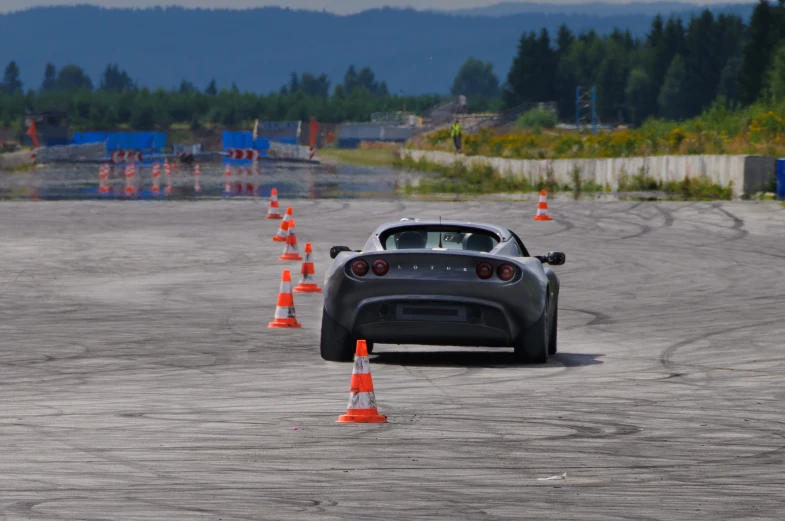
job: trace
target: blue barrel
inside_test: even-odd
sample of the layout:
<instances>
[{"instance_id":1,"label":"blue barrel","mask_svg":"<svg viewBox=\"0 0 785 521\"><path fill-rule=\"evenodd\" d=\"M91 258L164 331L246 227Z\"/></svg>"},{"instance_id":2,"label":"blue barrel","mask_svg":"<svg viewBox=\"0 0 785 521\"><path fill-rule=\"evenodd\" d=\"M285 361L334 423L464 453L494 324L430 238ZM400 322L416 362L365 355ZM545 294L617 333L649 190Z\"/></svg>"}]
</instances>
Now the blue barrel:
<instances>
[{"instance_id":1,"label":"blue barrel","mask_svg":"<svg viewBox=\"0 0 785 521\"><path fill-rule=\"evenodd\" d=\"M777 197L781 200L785 200L785 158L780 158L777 163Z\"/></svg>"}]
</instances>

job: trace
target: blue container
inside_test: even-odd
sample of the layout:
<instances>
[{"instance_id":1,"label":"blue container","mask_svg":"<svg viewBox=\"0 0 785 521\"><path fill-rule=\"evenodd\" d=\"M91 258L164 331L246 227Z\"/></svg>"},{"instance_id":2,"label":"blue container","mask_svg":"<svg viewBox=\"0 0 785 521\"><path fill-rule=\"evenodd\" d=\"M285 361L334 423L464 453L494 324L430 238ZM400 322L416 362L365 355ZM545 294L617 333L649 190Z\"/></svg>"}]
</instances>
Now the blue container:
<instances>
[{"instance_id":1,"label":"blue container","mask_svg":"<svg viewBox=\"0 0 785 521\"><path fill-rule=\"evenodd\" d=\"M777 197L781 200L785 200L785 158L780 158L777 162Z\"/></svg>"},{"instance_id":2,"label":"blue container","mask_svg":"<svg viewBox=\"0 0 785 521\"><path fill-rule=\"evenodd\" d=\"M164 150L166 146L167 136L167 132L75 132L73 142L78 145L84 144L105 143L108 151L125 150L145 151L149 150L158 151Z\"/></svg>"}]
</instances>

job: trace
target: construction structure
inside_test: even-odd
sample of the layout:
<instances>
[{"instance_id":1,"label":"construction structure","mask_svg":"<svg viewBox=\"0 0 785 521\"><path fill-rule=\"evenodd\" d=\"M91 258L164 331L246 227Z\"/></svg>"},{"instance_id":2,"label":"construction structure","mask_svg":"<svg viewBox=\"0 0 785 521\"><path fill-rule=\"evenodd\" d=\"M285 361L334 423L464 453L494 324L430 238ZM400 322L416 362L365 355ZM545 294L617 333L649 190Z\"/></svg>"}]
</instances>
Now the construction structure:
<instances>
[{"instance_id":1,"label":"construction structure","mask_svg":"<svg viewBox=\"0 0 785 521\"><path fill-rule=\"evenodd\" d=\"M592 135L597 132L599 121L596 108L596 86L576 86L576 129L581 132L586 131L590 123Z\"/></svg>"}]
</instances>

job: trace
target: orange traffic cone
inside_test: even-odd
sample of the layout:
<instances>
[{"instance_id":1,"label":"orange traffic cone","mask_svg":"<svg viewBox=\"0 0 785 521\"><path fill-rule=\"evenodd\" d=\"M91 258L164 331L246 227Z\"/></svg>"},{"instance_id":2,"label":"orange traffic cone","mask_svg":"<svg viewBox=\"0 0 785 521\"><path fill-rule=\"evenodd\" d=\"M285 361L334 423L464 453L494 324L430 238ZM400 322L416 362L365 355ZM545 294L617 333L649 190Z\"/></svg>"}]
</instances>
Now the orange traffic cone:
<instances>
[{"instance_id":1,"label":"orange traffic cone","mask_svg":"<svg viewBox=\"0 0 785 521\"><path fill-rule=\"evenodd\" d=\"M540 194L537 212L533 220L540 221L548 221L553 220L548 213L547 196L547 192L543 189Z\"/></svg>"},{"instance_id":2,"label":"orange traffic cone","mask_svg":"<svg viewBox=\"0 0 785 521\"><path fill-rule=\"evenodd\" d=\"M298 286L294 288L294 292L303 293L319 293L323 291L314 280L315 270L314 264L312 258L312 247L311 243L306 243L305 248L305 259L302 265L301 274L301 278Z\"/></svg>"},{"instance_id":3,"label":"orange traffic cone","mask_svg":"<svg viewBox=\"0 0 785 521\"><path fill-rule=\"evenodd\" d=\"M284 270L282 276L282 280L280 288L274 320L268 324L268 328L300 328L301 326L296 319L291 283L290 270Z\"/></svg>"},{"instance_id":4,"label":"orange traffic cone","mask_svg":"<svg viewBox=\"0 0 785 521\"><path fill-rule=\"evenodd\" d=\"M346 415L340 415L336 423L387 423L387 417L378 413L370 369L366 340L357 340L350 390L350 397Z\"/></svg>"},{"instance_id":5,"label":"orange traffic cone","mask_svg":"<svg viewBox=\"0 0 785 521\"><path fill-rule=\"evenodd\" d=\"M287 236L283 254L278 258L283 261L298 260L303 260L299 254L296 237L295 228L295 219L290 219L288 226Z\"/></svg>"},{"instance_id":6,"label":"orange traffic cone","mask_svg":"<svg viewBox=\"0 0 785 521\"><path fill-rule=\"evenodd\" d=\"M278 200L278 195L277 188L272 188L268 210L267 219L281 219L281 218Z\"/></svg>"},{"instance_id":7,"label":"orange traffic cone","mask_svg":"<svg viewBox=\"0 0 785 521\"><path fill-rule=\"evenodd\" d=\"M280 242L284 242L287 238L287 234L290 220L292 219L293 211L292 207L288 207L285 215L280 225L280 227L277 233L273 238L273 241Z\"/></svg>"}]
</instances>

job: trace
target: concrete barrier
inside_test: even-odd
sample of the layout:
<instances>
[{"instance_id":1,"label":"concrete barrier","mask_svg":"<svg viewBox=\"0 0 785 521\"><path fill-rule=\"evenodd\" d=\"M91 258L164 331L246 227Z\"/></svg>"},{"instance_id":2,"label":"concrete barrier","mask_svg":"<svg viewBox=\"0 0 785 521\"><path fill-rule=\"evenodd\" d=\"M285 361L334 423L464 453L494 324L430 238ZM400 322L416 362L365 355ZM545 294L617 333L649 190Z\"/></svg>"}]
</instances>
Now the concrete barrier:
<instances>
[{"instance_id":1,"label":"concrete barrier","mask_svg":"<svg viewBox=\"0 0 785 521\"><path fill-rule=\"evenodd\" d=\"M522 160L480 156L466 156L445 152L404 149L401 156L417 161L424 158L428 162L444 165L452 165L458 160L466 166L491 166L499 175L526 179L533 184L550 178L559 185L574 185L576 175L580 177L582 183L592 181L613 191L618 191L622 178L643 175L661 182L683 181L685 177L710 179L712 183L726 187L733 183L733 197L741 198L763 190L776 173L776 158L763 156L701 155L677 156L662 156L592 159L538 160Z\"/></svg>"},{"instance_id":2,"label":"concrete barrier","mask_svg":"<svg viewBox=\"0 0 785 521\"><path fill-rule=\"evenodd\" d=\"M0 154L0 171L9 171L33 164L33 162L30 151L18 151L20 152L15 152Z\"/></svg>"}]
</instances>

